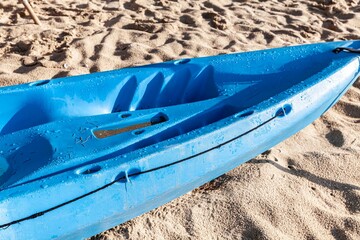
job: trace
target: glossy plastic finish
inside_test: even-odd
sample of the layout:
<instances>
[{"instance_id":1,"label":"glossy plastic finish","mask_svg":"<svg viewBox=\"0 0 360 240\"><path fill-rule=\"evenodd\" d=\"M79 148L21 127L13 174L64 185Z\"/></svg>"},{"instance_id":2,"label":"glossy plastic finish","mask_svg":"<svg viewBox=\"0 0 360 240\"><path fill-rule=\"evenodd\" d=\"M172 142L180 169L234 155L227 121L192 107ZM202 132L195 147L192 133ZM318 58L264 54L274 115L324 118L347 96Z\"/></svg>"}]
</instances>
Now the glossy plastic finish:
<instances>
[{"instance_id":1,"label":"glossy plastic finish","mask_svg":"<svg viewBox=\"0 0 360 240\"><path fill-rule=\"evenodd\" d=\"M128 220L163 204L211 180L268 149L292 135L316 119L336 102L359 76L360 54L345 52L335 54L333 50L338 47L360 49L360 41L347 41L307 45L203 58L188 59L67 78L40 81L28 84L0 88L0 236L6 239L77 239L91 236Z\"/></svg>"}]
</instances>

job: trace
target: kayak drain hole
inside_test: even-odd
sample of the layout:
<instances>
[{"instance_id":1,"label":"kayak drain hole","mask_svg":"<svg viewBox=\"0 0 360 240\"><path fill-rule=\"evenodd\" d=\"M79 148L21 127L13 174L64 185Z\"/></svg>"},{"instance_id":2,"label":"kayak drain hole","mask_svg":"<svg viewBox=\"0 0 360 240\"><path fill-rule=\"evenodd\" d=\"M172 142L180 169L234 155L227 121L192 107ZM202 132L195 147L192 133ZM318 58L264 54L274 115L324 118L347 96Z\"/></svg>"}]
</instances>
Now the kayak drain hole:
<instances>
[{"instance_id":1,"label":"kayak drain hole","mask_svg":"<svg viewBox=\"0 0 360 240\"><path fill-rule=\"evenodd\" d=\"M235 115L235 117L241 118L249 116L253 114L255 112L252 110L250 111L249 111L239 114Z\"/></svg>"},{"instance_id":2,"label":"kayak drain hole","mask_svg":"<svg viewBox=\"0 0 360 240\"><path fill-rule=\"evenodd\" d=\"M83 168L78 170L77 173L77 174L86 175L95 173L101 170L101 167L97 165L95 166L93 166L89 168Z\"/></svg>"},{"instance_id":3,"label":"kayak drain hole","mask_svg":"<svg viewBox=\"0 0 360 240\"><path fill-rule=\"evenodd\" d=\"M127 118L131 116L131 114L123 114L119 117L123 118Z\"/></svg>"},{"instance_id":4,"label":"kayak drain hole","mask_svg":"<svg viewBox=\"0 0 360 240\"><path fill-rule=\"evenodd\" d=\"M278 110L276 113L276 116L279 117L283 117L289 114L292 110L292 106L289 104L287 104L285 105L279 109Z\"/></svg>"},{"instance_id":5,"label":"kayak drain hole","mask_svg":"<svg viewBox=\"0 0 360 240\"><path fill-rule=\"evenodd\" d=\"M41 86L46 84L50 82L50 80L43 80L39 81L33 82L28 85L32 86Z\"/></svg>"},{"instance_id":6,"label":"kayak drain hole","mask_svg":"<svg viewBox=\"0 0 360 240\"><path fill-rule=\"evenodd\" d=\"M140 135L141 134L146 130L139 130L134 132L135 135Z\"/></svg>"},{"instance_id":7,"label":"kayak drain hole","mask_svg":"<svg viewBox=\"0 0 360 240\"><path fill-rule=\"evenodd\" d=\"M189 60L191 59L179 59L181 60L177 60L173 63L176 65L185 64L191 61Z\"/></svg>"}]
</instances>

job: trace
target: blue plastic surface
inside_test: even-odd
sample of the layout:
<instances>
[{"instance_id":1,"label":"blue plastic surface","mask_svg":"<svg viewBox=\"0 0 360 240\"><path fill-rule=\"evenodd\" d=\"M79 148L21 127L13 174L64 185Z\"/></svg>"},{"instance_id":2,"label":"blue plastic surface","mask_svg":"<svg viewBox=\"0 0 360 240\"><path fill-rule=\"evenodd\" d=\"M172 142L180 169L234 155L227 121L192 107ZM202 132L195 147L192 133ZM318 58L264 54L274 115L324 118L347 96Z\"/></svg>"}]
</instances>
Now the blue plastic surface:
<instances>
[{"instance_id":1,"label":"blue plastic surface","mask_svg":"<svg viewBox=\"0 0 360 240\"><path fill-rule=\"evenodd\" d=\"M360 74L360 54L346 52L334 53L336 47L360 48L360 41L324 43L210 57L181 60L87 75L48 80L0 88L0 239L77 239L91 236L128 220L163 204L213 179L270 148L308 125L336 103Z\"/></svg>"}]
</instances>

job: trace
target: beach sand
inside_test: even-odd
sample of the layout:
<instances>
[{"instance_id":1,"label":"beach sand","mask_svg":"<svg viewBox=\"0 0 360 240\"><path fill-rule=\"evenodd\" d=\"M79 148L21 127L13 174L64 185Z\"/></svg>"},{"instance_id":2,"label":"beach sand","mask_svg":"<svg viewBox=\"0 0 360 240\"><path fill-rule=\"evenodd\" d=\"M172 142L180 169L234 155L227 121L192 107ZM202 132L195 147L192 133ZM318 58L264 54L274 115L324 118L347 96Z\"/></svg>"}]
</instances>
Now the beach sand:
<instances>
[{"instance_id":1,"label":"beach sand","mask_svg":"<svg viewBox=\"0 0 360 240\"><path fill-rule=\"evenodd\" d=\"M223 0L195 1L187 0L135 0L113 1L107 0L31 0L32 4L42 23L41 27L34 24L22 4L12 0L1 0L0 5L0 85L9 85L44 79L48 79L147 64L174 59L213 55L317 42L360 38L360 0L327 0L305 1L275 0L271 1L241 0ZM357 81L340 101L322 117L297 134L266 152L209 183L165 205L96 236L90 239L293 239L360 239L360 81Z\"/></svg>"}]
</instances>

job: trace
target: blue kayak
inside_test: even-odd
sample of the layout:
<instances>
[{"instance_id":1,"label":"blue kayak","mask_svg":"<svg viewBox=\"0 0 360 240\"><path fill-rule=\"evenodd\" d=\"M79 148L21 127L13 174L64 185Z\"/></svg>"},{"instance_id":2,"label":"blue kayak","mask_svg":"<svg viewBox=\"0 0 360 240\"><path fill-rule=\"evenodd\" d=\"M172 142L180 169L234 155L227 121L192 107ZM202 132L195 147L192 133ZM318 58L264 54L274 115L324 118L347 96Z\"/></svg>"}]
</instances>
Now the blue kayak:
<instances>
[{"instance_id":1,"label":"blue kayak","mask_svg":"<svg viewBox=\"0 0 360 240\"><path fill-rule=\"evenodd\" d=\"M360 74L360 41L342 41L298 46L201 58L187 59L79 76L40 81L19 85L0 88L0 239L77 239L91 236L142 214L168 202L217 177L261 153L294 134L312 122L337 102Z\"/></svg>"}]
</instances>

